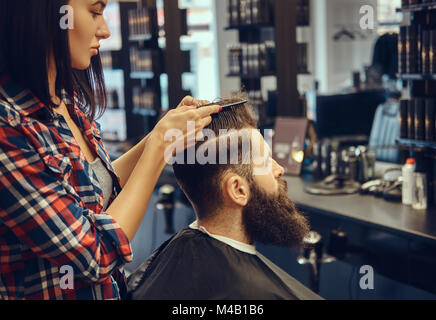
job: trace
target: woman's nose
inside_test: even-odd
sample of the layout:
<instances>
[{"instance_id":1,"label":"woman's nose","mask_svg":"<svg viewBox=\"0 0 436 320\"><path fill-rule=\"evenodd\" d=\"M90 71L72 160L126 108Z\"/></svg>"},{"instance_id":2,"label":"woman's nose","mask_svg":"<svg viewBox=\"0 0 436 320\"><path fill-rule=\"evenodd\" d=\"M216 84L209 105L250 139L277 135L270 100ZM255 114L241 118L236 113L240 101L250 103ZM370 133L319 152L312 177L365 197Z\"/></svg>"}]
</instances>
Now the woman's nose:
<instances>
[{"instance_id":1,"label":"woman's nose","mask_svg":"<svg viewBox=\"0 0 436 320\"><path fill-rule=\"evenodd\" d=\"M101 39L106 39L110 37L111 35L110 31L104 18L102 23L98 28L96 36Z\"/></svg>"}]
</instances>

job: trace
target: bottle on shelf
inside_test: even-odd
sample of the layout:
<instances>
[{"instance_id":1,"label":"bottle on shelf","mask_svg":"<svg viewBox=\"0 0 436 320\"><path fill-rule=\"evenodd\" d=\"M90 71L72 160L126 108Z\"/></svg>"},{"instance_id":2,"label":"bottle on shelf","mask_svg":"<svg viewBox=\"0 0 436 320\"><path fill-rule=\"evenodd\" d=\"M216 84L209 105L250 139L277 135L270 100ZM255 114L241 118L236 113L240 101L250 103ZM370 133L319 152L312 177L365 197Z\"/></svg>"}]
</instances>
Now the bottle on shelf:
<instances>
[{"instance_id":1,"label":"bottle on shelf","mask_svg":"<svg viewBox=\"0 0 436 320\"><path fill-rule=\"evenodd\" d=\"M147 9L133 9L128 12L128 20L130 35L130 37L145 36L150 35L150 18Z\"/></svg>"},{"instance_id":2,"label":"bottle on shelf","mask_svg":"<svg viewBox=\"0 0 436 320\"><path fill-rule=\"evenodd\" d=\"M403 185L402 186L402 203L405 205L412 205L413 196L414 184L414 174L416 165L416 161L414 158L410 158L408 159L407 159L406 163L402 168Z\"/></svg>"},{"instance_id":3,"label":"bottle on shelf","mask_svg":"<svg viewBox=\"0 0 436 320\"><path fill-rule=\"evenodd\" d=\"M276 47L274 41L266 41L262 43L241 43L229 44L228 47L229 75L233 76L252 77L258 77L272 75L276 74ZM297 60L298 68L297 70L299 74L308 74L308 47L307 43L297 43Z\"/></svg>"}]
</instances>

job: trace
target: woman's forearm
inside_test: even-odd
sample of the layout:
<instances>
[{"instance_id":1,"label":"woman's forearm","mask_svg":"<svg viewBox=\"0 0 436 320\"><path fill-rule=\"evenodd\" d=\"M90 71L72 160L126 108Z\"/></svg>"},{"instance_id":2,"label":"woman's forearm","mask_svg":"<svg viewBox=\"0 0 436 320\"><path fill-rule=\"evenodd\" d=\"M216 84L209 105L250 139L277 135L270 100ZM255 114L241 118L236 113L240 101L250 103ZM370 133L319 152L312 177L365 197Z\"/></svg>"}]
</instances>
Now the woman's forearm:
<instances>
[{"instance_id":1,"label":"woman's forearm","mask_svg":"<svg viewBox=\"0 0 436 320\"><path fill-rule=\"evenodd\" d=\"M128 180L138 161L142 154L147 141L151 134L149 134L139 143L134 147L112 163L116 173L120 179L121 187L124 187Z\"/></svg>"},{"instance_id":2,"label":"woman's forearm","mask_svg":"<svg viewBox=\"0 0 436 320\"><path fill-rule=\"evenodd\" d=\"M141 154L124 187L107 211L117 222L130 240L134 237L142 221L157 182L161 173L165 166L164 153L164 148L162 142L154 138L150 137L145 141L144 150Z\"/></svg>"}]
</instances>

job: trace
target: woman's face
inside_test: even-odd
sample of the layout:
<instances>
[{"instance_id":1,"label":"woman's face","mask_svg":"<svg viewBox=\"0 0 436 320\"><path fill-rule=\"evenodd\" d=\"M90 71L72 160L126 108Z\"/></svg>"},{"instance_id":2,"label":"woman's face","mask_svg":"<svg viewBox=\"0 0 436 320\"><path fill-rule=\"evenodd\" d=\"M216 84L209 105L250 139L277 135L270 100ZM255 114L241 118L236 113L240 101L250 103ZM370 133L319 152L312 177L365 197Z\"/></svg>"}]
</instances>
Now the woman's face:
<instances>
[{"instance_id":1,"label":"woman's face","mask_svg":"<svg viewBox=\"0 0 436 320\"><path fill-rule=\"evenodd\" d=\"M91 57L98 54L99 45L99 41L110 37L110 32L103 15L103 12L106 6L108 0L70 0L69 5L73 8L74 20L74 28L69 30L69 43L72 68L80 70L86 70L90 65L91 61Z\"/></svg>"}]
</instances>

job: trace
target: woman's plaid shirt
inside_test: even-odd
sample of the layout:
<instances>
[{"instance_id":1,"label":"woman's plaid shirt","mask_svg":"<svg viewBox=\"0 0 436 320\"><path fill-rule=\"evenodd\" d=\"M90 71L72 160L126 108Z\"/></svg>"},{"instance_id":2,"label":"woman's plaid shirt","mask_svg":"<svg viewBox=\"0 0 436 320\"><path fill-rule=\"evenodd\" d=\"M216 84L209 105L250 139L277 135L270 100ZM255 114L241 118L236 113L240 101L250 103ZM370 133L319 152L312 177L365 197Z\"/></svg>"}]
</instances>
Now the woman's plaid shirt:
<instances>
[{"instance_id":1,"label":"woman's plaid shirt","mask_svg":"<svg viewBox=\"0 0 436 320\"><path fill-rule=\"evenodd\" d=\"M97 178L86 160L63 117L52 113L30 92L4 75L0 80L0 299L119 299L125 291L125 280L120 268L132 259L131 247L128 239L117 223L107 214L103 212L103 195ZM103 146L97 124L88 120L81 105L72 103L64 93L64 98L71 115L111 174L114 181L114 189L109 206L121 190L120 184L108 155ZM71 274L75 275L73 281L69 281Z\"/></svg>"}]
</instances>

